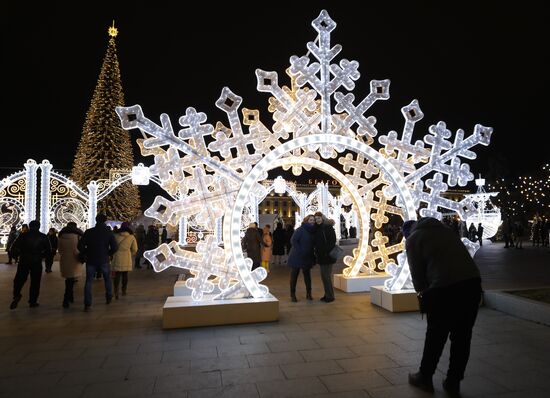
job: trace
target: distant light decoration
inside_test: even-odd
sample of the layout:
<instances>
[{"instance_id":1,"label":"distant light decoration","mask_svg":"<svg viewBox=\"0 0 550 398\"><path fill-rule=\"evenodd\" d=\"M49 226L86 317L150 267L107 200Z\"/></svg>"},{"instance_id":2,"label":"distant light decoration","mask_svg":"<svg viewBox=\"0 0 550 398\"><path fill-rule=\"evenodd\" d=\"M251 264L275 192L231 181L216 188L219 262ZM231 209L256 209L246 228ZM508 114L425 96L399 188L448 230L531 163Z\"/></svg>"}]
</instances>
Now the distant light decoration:
<instances>
[{"instance_id":1,"label":"distant light decoration","mask_svg":"<svg viewBox=\"0 0 550 398\"><path fill-rule=\"evenodd\" d=\"M278 194L283 194L286 192L287 186L286 182L281 176L277 176L273 182L274 188L274 192Z\"/></svg>"},{"instance_id":2,"label":"distant light decoration","mask_svg":"<svg viewBox=\"0 0 550 398\"><path fill-rule=\"evenodd\" d=\"M149 184L150 176L150 171L148 167L146 167L141 163L140 163L136 166L132 167L132 178L131 180L133 185L147 185Z\"/></svg>"},{"instance_id":3,"label":"distant light decoration","mask_svg":"<svg viewBox=\"0 0 550 398\"><path fill-rule=\"evenodd\" d=\"M164 244L144 254L157 273L171 266L190 269L194 276L188 287L193 289L192 297L198 301L213 290L211 276L224 281L216 298L251 296L261 298L269 294L268 288L261 283L267 274L262 267L252 270L252 260L244 257L241 245L241 225L244 211L268 194L262 184L271 169L281 166L297 175L315 168L328 172L347 190L357 212L359 245L352 255L345 258L345 275L351 277L369 274L374 266L382 264L392 277L384 284L388 290L396 290L412 286L406 256L399 254L397 264L390 258L403 250L403 242L388 248L387 239L377 230L373 241L369 243L369 224L372 220L376 229L382 228L393 214L405 220L416 219L416 213L442 219L441 209L455 211L464 219L477 210L470 200L454 201L441 196L449 186L464 186L475 177L461 158L474 159L477 155L470 150L474 145L489 145L492 129L478 124L468 138L460 128L454 136L443 121L431 126L422 140L412 141L414 126L424 116L416 99L401 109L405 122L402 134L392 131L377 137L376 117L364 115L376 101L389 99L389 80L371 80L369 94L357 103L352 92L360 76L358 62L344 59L337 63L333 61L342 49L340 45L330 45L331 33L337 26L324 9L311 24L318 34L316 41L307 43L307 55L291 57L287 73L291 79L291 87L280 86L278 73L256 69L257 90L270 94L268 110L273 113L273 128L261 123L259 111L244 108L239 112L243 99L225 86L215 105L227 115L228 123L206 124L207 115L190 107L178 121L182 129L176 132L168 115L160 114L160 125L147 118L139 105L116 108L122 127L127 130L138 128L145 138L139 142L143 156L155 156L150 171L162 181L162 187L178 199L171 200L158 196L145 214L165 224L193 216L210 230L223 218L223 249L209 234L195 253L184 249L176 243ZM327 159L337 159L339 169L328 165Z\"/></svg>"},{"instance_id":4,"label":"distant light decoration","mask_svg":"<svg viewBox=\"0 0 550 398\"><path fill-rule=\"evenodd\" d=\"M481 178L475 180L477 191L475 194L468 194L464 196L474 204L476 211L470 214L465 220L468 227L473 223L477 229L479 223L483 226L483 239L488 239L496 235L498 228L502 222L501 210L492 203L490 198L498 195L498 192L486 192L484 186L486 181L480 177Z\"/></svg>"}]
</instances>

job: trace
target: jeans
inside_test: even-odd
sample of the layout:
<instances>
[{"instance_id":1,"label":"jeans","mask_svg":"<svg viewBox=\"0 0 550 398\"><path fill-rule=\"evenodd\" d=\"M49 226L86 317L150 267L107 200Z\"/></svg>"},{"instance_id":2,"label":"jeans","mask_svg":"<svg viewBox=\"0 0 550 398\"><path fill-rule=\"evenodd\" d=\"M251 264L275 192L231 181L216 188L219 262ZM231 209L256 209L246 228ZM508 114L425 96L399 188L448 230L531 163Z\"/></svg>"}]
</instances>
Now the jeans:
<instances>
[{"instance_id":1,"label":"jeans","mask_svg":"<svg viewBox=\"0 0 550 398\"><path fill-rule=\"evenodd\" d=\"M102 274L105 286L106 295L106 300L111 300L113 295L112 288L112 284L110 272L110 263L100 264L94 264L86 263L86 279L84 293L84 302L85 306L92 306L92 286L94 279L94 275L99 272Z\"/></svg>"}]
</instances>

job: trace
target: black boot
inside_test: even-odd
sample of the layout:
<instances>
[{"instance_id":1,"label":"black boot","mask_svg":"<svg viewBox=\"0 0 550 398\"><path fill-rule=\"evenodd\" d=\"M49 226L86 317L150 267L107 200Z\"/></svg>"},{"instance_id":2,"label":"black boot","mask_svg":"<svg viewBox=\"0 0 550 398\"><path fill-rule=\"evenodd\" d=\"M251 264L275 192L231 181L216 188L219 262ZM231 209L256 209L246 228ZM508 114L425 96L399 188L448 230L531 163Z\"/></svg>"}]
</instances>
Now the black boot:
<instances>
[{"instance_id":1,"label":"black boot","mask_svg":"<svg viewBox=\"0 0 550 398\"><path fill-rule=\"evenodd\" d=\"M459 398L460 396L460 381L447 377L443 382L443 388L448 394L450 396L454 398Z\"/></svg>"},{"instance_id":2,"label":"black boot","mask_svg":"<svg viewBox=\"0 0 550 398\"><path fill-rule=\"evenodd\" d=\"M313 300L312 296L311 291L307 291L306 296L307 300Z\"/></svg>"},{"instance_id":3,"label":"black boot","mask_svg":"<svg viewBox=\"0 0 550 398\"><path fill-rule=\"evenodd\" d=\"M420 371L416 373L409 373L408 378L408 383L424 391L429 392L434 392L433 382L431 377L428 377L424 376Z\"/></svg>"}]
</instances>

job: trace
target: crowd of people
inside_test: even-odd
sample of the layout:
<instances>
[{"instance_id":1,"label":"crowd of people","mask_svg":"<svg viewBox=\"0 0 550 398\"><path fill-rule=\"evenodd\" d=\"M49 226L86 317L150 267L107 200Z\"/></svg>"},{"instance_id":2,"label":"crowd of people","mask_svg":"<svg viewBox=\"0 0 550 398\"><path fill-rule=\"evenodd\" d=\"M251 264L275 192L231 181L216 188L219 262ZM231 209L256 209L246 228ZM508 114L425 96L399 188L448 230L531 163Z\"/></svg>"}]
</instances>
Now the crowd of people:
<instances>
[{"instance_id":1,"label":"crowd of people","mask_svg":"<svg viewBox=\"0 0 550 398\"><path fill-rule=\"evenodd\" d=\"M337 261L328 254L336 244L336 235L334 227L335 222L329 219L320 212L306 216L299 227L295 231L289 224L285 230L282 223L277 223L275 230L271 234L271 225L265 225L261 231L255 222L250 224L242 240L242 246L247 256L252 262L252 270L262 266L269 272L270 258L273 254L273 264L278 265L283 264L285 255L287 256L286 263L290 268L290 296L292 302L297 302L296 290L297 282L300 272L302 272L306 288L306 299L312 300L311 268L316 264L320 265L321 278L325 294L320 300L329 303L335 300L332 279L332 266Z\"/></svg>"},{"instance_id":2,"label":"crowd of people","mask_svg":"<svg viewBox=\"0 0 550 398\"><path fill-rule=\"evenodd\" d=\"M38 302L44 261L46 273L51 273L55 255L59 254L59 267L61 276L65 281L65 289L62 301L62 308L69 308L74 301L74 285L85 274L84 301L84 310L89 311L92 305L92 285L94 279L103 279L105 287L105 301L108 305L113 298L118 299L120 295L126 296L128 287L128 274L135 268L142 268L143 251L155 249L160 244L169 242L166 227L160 231L156 225L150 225L146 231L142 224L138 225L134 231L130 223L124 222L112 229L106 224L107 218L103 213L96 216L96 225L84 232L74 222L70 222L58 232L51 227L47 234L40 233L40 222L35 220L23 225L19 232L12 226L7 242L8 264L18 264L13 283L13 298L9 309L16 309L22 297L22 289L30 275L29 305L32 309L39 306ZM146 260L147 267L152 268L151 264Z\"/></svg>"}]
</instances>

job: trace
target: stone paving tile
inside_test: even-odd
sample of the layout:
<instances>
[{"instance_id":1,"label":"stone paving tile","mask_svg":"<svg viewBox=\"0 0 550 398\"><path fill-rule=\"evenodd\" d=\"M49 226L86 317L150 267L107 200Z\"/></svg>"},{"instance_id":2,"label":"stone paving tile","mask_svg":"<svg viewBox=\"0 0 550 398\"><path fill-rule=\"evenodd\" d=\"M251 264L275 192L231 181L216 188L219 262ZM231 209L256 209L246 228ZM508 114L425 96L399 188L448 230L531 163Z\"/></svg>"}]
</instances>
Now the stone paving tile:
<instances>
[{"instance_id":1,"label":"stone paving tile","mask_svg":"<svg viewBox=\"0 0 550 398\"><path fill-rule=\"evenodd\" d=\"M19 362L29 362L51 360L58 360L75 359L81 357L85 349L77 349L75 350L64 350L44 351L40 351L30 352L22 358Z\"/></svg>"},{"instance_id":2,"label":"stone paving tile","mask_svg":"<svg viewBox=\"0 0 550 398\"><path fill-rule=\"evenodd\" d=\"M219 371L207 372L201 373L199 377L195 374L162 376L164 377L157 377L154 387L154 393L161 393L182 391L206 389L209 388L217 388L222 386L221 381L221 375Z\"/></svg>"},{"instance_id":3,"label":"stone paving tile","mask_svg":"<svg viewBox=\"0 0 550 398\"><path fill-rule=\"evenodd\" d=\"M25 393L29 396L33 395L37 395L56 386L59 381L63 376L63 374L59 372L54 374L33 375L31 379L27 376L17 376L0 379L0 393L9 395L12 394L21 394Z\"/></svg>"},{"instance_id":4,"label":"stone paving tile","mask_svg":"<svg viewBox=\"0 0 550 398\"><path fill-rule=\"evenodd\" d=\"M238 355L236 356L228 356L212 358L199 359L195 359L190 361L190 372L194 373L216 371L249 368L249 363L247 357L244 355Z\"/></svg>"},{"instance_id":5,"label":"stone paving tile","mask_svg":"<svg viewBox=\"0 0 550 398\"><path fill-rule=\"evenodd\" d=\"M383 368L379 368L375 371L382 376L393 385L408 384L408 374L418 371L418 366L412 366L408 367L403 367Z\"/></svg>"},{"instance_id":6,"label":"stone paving tile","mask_svg":"<svg viewBox=\"0 0 550 398\"><path fill-rule=\"evenodd\" d=\"M372 389L380 387L389 386L390 384L386 379L373 370L371 371L349 372L337 375L321 376L319 377L328 390L332 392L336 392L367 389Z\"/></svg>"},{"instance_id":7,"label":"stone paving tile","mask_svg":"<svg viewBox=\"0 0 550 398\"><path fill-rule=\"evenodd\" d=\"M103 368L108 368L125 366L132 365L155 364L160 363L162 358L163 354L162 352L154 352L150 353L130 354L112 355L108 355L102 365Z\"/></svg>"},{"instance_id":8,"label":"stone paving tile","mask_svg":"<svg viewBox=\"0 0 550 398\"><path fill-rule=\"evenodd\" d=\"M206 358L216 358L218 355L216 347L204 347L192 350L190 349L180 350L166 351L162 353L162 362L180 362L184 360L190 360Z\"/></svg>"},{"instance_id":9,"label":"stone paving tile","mask_svg":"<svg viewBox=\"0 0 550 398\"><path fill-rule=\"evenodd\" d=\"M186 374L190 372L190 361L188 360L178 362L159 363L145 364L138 364L130 366L126 376L129 379L135 379L151 377L173 375L182 374Z\"/></svg>"},{"instance_id":10,"label":"stone paving tile","mask_svg":"<svg viewBox=\"0 0 550 398\"><path fill-rule=\"evenodd\" d=\"M372 398L448 398L448 395L436 390L436 393L428 393L418 389L412 386L407 383L403 385L394 385L386 387L367 389L368 392ZM464 396L463 398L472 398L470 397Z\"/></svg>"},{"instance_id":11,"label":"stone paving tile","mask_svg":"<svg viewBox=\"0 0 550 398\"><path fill-rule=\"evenodd\" d=\"M307 330L303 331L288 331L284 333L287 337L289 341L294 340L309 338L327 338L331 337L331 335L328 331L324 330Z\"/></svg>"},{"instance_id":12,"label":"stone paving tile","mask_svg":"<svg viewBox=\"0 0 550 398\"><path fill-rule=\"evenodd\" d=\"M332 360L327 360L325 361L310 362L304 363L279 365L288 380L289 379L305 378L315 376L327 375L343 373L344 371L342 367L338 365L336 361Z\"/></svg>"},{"instance_id":13,"label":"stone paving tile","mask_svg":"<svg viewBox=\"0 0 550 398\"><path fill-rule=\"evenodd\" d=\"M101 357L105 357L111 355L119 355L129 354L127 355L136 354L141 354L138 350L139 346L136 344L129 345L117 345L105 347L101 347L85 348L79 358Z\"/></svg>"},{"instance_id":14,"label":"stone paving tile","mask_svg":"<svg viewBox=\"0 0 550 398\"><path fill-rule=\"evenodd\" d=\"M508 390L513 391L527 390L533 388L538 388L546 391L550 394L550 379L543 373L537 370L533 370L525 373L496 371L484 375L485 378L504 387Z\"/></svg>"},{"instance_id":15,"label":"stone paving tile","mask_svg":"<svg viewBox=\"0 0 550 398\"><path fill-rule=\"evenodd\" d=\"M190 398L259 398L260 396L255 384L241 384L235 385L224 386L220 388L198 390L196 391L189 391L188 396ZM152 398L158 398L155 394Z\"/></svg>"},{"instance_id":16,"label":"stone paving tile","mask_svg":"<svg viewBox=\"0 0 550 398\"><path fill-rule=\"evenodd\" d=\"M80 371L70 372L66 372L58 383L57 385L62 386L87 385L93 384L98 381L104 382L119 381L124 381L128 372L129 366L124 366L124 367L112 369L97 369Z\"/></svg>"},{"instance_id":17,"label":"stone paving tile","mask_svg":"<svg viewBox=\"0 0 550 398\"><path fill-rule=\"evenodd\" d=\"M364 390L356 390L354 391L336 392L332 392L321 394L317 394L313 395L315 397L318 398L370 398L371 396ZM309 398L312 395L307 395Z\"/></svg>"},{"instance_id":18,"label":"stone paving tile","mask_svg":"<svg viewBox=\"0 0 550 398\"><path fill-rule=\"evenodd\" d=\"M251 335L247 335L239 336L240 343L243 344L262 343L266 343L279 342L288 341L288 339L284 332L279 333L263 333Z\"/></svg>"},{"instance_id":19,"label":"stone paving tile","mask_svg":"<svg viewBox=\"0 0 550 398\"><path fill-rule=\"evenodd\" d=\"M495 394L489 394L485 397L498 398L548 398L549 394L549 390L543 390L536 388L530 388L525 390L508 392Z\"/></svg>"},{"instance_id":20,"label":"stone paving tile","mask_svg":"<svg viewBox=\"0 0 550 398\"><path fill-rule=\"evenodd\" d=\"M295 351L313 349L321 348L314 339L310 338L302 338L300 339L294 339L289 341L285 341L267 342L267 345L272 352L276 352Z\"/></svg>"},{"instance_id":21,"label":"stone paving tile","mask_svg":"<svg viewBox=\"0 0 550 398\"><path fill-rule=\"evenodd\" d=\"M88 370L99 369L105 361L106 358L96 357L95 358L77 359L68 360L50 361L46 362L42 368L39 369L41 374L47 373L64 372L76 371L81 370Z\"/></svg>"},{"instance_id":22,"label":"stone paving tile","mask_svg":"<svg viewBox=\"0 0 550 398\"><path fill-rule=\"evenodd\" d=\"M265 354L261 354L249 355L247 356L250 366L250 367L267 366L286 364L295 363L300 363L305 362L303 357L297 352L294 352L289 352L273 353Z\"/></svg>"},{"instance_id":23,"label":"stone paving tile","mask_svg":"<svg viewBox=\"0 0 550 398\"><path fill-rule=\"evenodd\" d=\"M246 355L258 354L269 353L270 351L266 343L255 343L251 344L246 344L226 345L217 347L218 355L221 357L225 356Z\"/></svg>"},{"instance_id":24,"label":"stone paving tile","mask_svg":"<svg viewBox=\"0 0 550 398\"><path fill-rule=\"evenodd\" d=\"M264 367L259 367L240 369L225 370L221 372L222 376L222 383L224 386L231 385L262 382L267 381L284 380L285 376L278 366L268 366Z\"/></svg>"},{"instance_id":25,"label":"stone paving tile","mask_svg":"<svg viewBox=\"0 0 550 398\"><path fill-rule=\"evenodd\" d=\"M397 364L385 355L369 355L355 358L337 360L338 365L342 367L346 372L351 372L365 370L370 370L386 368L394 368L398 366Z\"/></svg>"},{"instance_id":26,"label":"stone paving tile","mask_svg":"<svg viewBox=\"0 0 550 398\"><path fill-rule=\"evenodd\" d=\"M199 348L216 346L220 347L228 345L237 345L242 344L238 335L233 336L215 337L199 338L201 337L193 338L189 339L190 348L194 349Z\"/></svg>"},{"instance_id":27,"label":"stone paving tile","mask_svg":"<svg viewBox=\"0 0 550 398\"><path fill-rule=\"evenodd\" d=\"M327 388L321 382L318 378L303 378L301 379L277 381L276 383L270 382L260 382L256 384L261 398L276 398L299 397L310 395L315 395L328 392Z\"/></svg>"},{"instance_id":28,"label":"stone paving tile","mask_svg":"<svg viewBox=\"0 0 550 398\"><path fill-rule=\"evenodd\" d=\"M95 398L105 396L116 398L117 397L132 397L137 394L152 393L155 382L155 378L142 378L142 379L107 382L99 382L87 386L84 391L82 398Z\"/></svg>"},{"instance_id":29,"label":"stone paving tile","mask_svg":"<svg viewBox=\"0 0 550 398\"><path fill-rule=\"evenodd\" d=\"M190 340L184 339L180 341L161 341L145 343L139 345L137 349L137 353L143 353L171 351L180 350L190 349Z\"/></svg>"},{"instance_id":30,"label":"stone paving tile","mask_svg":"<svg viewBox=\"0 0 550 398\"><path fill-rule=\"evenodd\" d=\"M34 396L42 398L74 398L82 396L85 386L81 385L79 386L55 387L49 388L46 390L39 390L23 388L18 391L14 391L4 394L0 389L0 398L28 398Z\"/></svg>"},{"instance_id":31,"label":"stone paving tile","mask_svg":"<svg viewBox=\"0 0 550 398\"><path fill-rule=\"evenodd\" d=\"M326 360L333 359L352 358L358 356L349 349L345 347L340 347L338 348L327 348L311 350L301 350L300 353L304 358L307 362Z\"/></svg>"},{"instance_id":32,"label":"stone paving tile","mask_svg":"<svg viewBox=\"0 0 550 398\"><path fill-rule=\"evenodd\" d=\"M399 346L393 343L389 342L383 342L381 343L373 344L369 344L353 345L348 348L353 352L358 355L374 355L378 354L380 355L384 355L390 352L402 353L403 349Z\"/></svg>"}]
</instances>

